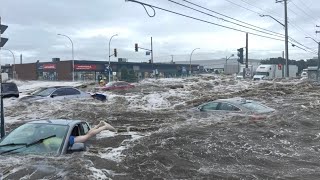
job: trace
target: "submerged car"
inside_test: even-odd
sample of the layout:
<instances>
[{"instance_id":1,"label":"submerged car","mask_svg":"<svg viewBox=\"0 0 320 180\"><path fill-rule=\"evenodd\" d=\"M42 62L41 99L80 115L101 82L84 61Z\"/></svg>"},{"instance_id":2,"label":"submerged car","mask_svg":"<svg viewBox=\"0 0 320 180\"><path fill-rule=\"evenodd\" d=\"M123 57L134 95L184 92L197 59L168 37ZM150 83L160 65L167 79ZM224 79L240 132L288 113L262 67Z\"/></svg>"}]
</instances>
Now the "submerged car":
<instances>
[{"instance_id":1,"label":"submerged car","mask_svg":"<svg viewBox=\"0 0 320 180\"><path fill-rule=\"evenodd\" d=\"M100 87L97 87L94 89L98 90L102 90L106 91L111 90L124 90L132 88L136 87L135 86L127 82L121 81L118 81L114 82L110 82L104 86Z\"/></svg>"},{"instance_id":2,"label":"submerged car","mask_svg":"<svg viewBox=\"0 0 320 180\"><path fill-rule=\"evenodd\" d=\"M90 93L83 92L80 90L73 87L65 86L53 86L55 87L50 87L42 88L28 96L21 98L22 101L27 100L33 100L52 99L61 100L65 99L82 98L89 98L93 95L88 94Z\"/></svg>"},{"instance_id":3,"label":"submerged car","mask_svg":"<svg viewBox=\"0 0 320 180\"><path fill-rule=\"evenodd\" d=\"M78 120L67 120L59 119L57 120L42 120L29 122L20 126L14 130L2 139L0 141L0 155L9 154L41 154L60 155L70 153L77 151L84 151L85 147L84 143L74 143L71 147L69 144L69 136L75 136L84 135L90 130L90 126L87 122ZM50 143L46 142L50 139Z\"/></svg>"},{"instance_id":4,"label":"submerged car","mask_svg":"<svg viewBox=\"0 0 320 180\"><path fill-rule=\"evenodd\" d=\"M199 111L203 112L220 113L233 113L249 115L262 115L274 112L276 110L274 109L266 106L261 104L261 103L251 100L247 100L242 98L231 98L229 99L221 99L202 104L196 108Z\"/></svg>"},{"instance_id":5,"label":"submerged car","mask_svg":"<svg viewBox=\"0 0 320 180\"><path fill-rule=\"evenodd\" d=\"M2 83L2 90L1 88L2 97L5 98L15 97L18 98L19 96L19 92L18 88L16 84L12 82L8 82L6 83Z\"/></svg>"}]
</instances>

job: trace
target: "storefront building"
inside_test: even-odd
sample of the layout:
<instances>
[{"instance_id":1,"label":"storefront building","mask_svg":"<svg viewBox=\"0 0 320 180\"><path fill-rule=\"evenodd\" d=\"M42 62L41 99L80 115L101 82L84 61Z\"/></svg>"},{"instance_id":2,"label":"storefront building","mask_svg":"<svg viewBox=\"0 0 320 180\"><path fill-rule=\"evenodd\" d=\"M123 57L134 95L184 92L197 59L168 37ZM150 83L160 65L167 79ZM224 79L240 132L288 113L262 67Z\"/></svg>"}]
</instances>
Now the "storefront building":
<instances>
[{"instance_id":1,"label":"storefront building","mask_svg":"<svg viewBox=\"0 0 320 180\"><path fill-rule=\"evenodd\" d=\"M140 79L154 77L161 77L165 78L170 77L179 77L185 74L189 71L190 67L188 64L179 64L145 63L123 62L111 62L109 67L109 62L97 61L87 61L75 60L73 63L72 59L71 61L44 62L40 62L25 64L15 64L16 75L18 79L25 80L35 80L58 81L71 81L73 74L76 81L97 81L101 79L108 79L110 74L112 79L121 79L121 72L124 68L129 71L133 71L138 77ZM198 71L198 65L192 64L192 72ZM74 63L74 69L72 68Z\"/></svg>"}]
</instances>

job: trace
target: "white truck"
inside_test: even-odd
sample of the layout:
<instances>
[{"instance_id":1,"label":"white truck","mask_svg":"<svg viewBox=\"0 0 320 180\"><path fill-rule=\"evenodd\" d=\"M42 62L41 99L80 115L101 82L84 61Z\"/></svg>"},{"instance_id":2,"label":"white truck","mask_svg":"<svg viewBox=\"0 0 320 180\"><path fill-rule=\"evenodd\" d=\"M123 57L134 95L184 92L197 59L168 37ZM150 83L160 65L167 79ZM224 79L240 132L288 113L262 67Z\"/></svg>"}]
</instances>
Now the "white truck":
<instances>
[{"instance_id":1,"label":"white truck","mask_svg":"<svg viewBox=\"0 0 320 180\"><path fill-rule=\"evenodd\" d=\"M286 68L285 66L281 66L281 70L278 65L274 64L265 64L258 66L258 67L255 74L253 78L253 80L271 80L277 78L281 78L285 77L286 72ZM296 65L289 65L289 77L295 77L297 76L298 68Z\"/></svg>"},{"instance_id":2,"label":"white truck","mask_svg":"<svg viewBox=\"0 0 320 180\"><path fill-rule=\"evenodd\" d=\"M246 68L246 65L240 65L239 69L239 73L236 75L236 79L243 79L244 75L243 73L245 68ZM249 73L251 77L249 78L252 78L255 73L258 66L259 65L248 65L248 68L250 72Z\"/></svg>"}]
</instances>

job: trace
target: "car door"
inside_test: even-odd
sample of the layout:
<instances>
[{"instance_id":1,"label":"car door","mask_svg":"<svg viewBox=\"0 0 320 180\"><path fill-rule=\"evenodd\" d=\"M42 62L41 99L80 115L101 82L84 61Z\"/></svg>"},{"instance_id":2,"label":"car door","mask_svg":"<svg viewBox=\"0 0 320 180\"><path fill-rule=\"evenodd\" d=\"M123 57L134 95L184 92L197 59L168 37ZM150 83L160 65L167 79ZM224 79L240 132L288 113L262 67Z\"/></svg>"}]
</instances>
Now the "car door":
<instances>
[{"instance_id":1,"label":"car door","mask_svg":"<svg viewBox=\"0 0 320 180\"><path fill-rule=\"evenodd\" d=\"M66 96L66 98L71 99L75 98L79 98L81 94L81 92L76 89L72 88L65 88Z\"/></svg>"},{"instance_id":2,"label":"car door","mask_svg":"<svg viewBox=\"0 0 320 180\"><path fill-rule=\"evenodd\" d=\"M65 88L58 88L58 89L54 91L51 95L51 99L52 98L56 100L63 100L67 94L65 90Z\"/></svg>"}]
</instances>

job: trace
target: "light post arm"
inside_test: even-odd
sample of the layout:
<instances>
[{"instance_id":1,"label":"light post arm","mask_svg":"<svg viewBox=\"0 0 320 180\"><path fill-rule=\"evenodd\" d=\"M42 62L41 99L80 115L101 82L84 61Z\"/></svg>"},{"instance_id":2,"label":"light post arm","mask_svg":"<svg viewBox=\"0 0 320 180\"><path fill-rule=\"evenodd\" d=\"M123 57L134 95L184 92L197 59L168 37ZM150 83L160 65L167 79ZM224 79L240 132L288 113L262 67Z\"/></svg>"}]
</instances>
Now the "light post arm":
<instances>
[{"instance_id":1,"label":"light post arm","mask_svg":"<svg viewBox=\"0 0 320 180\"><path fill-rule=\"evenodd\" d=\"M57 34L57 35L66 37L70 40L72 47L72 79L74 82L74 46L73 42L69 36L62 34Z\"/></svg>"},{"instance_id":2,"label":"light post arm","mask_svg":"<svg viewBox=\"0 0 320 180\"><path fill-rule=\"evenodd\" d=\"M285 27L285 25L272 16L270 15L263 15L261 14L258 16L263 17L270 17L271 18L280 24L284 27Z\"/></svg>"},{"instance_id":3,"label":"light post arm","mask_svg":"<svg viewBox=\"0 0 320 180\"><path fill-rule=\"evenodd\" d=\"M199 49L201 48L196 48L191 52L190 57L190 75L192 71L191 63L192 59L192 54L193 56L194 51Z\"/></svg>"}]
</instances>

